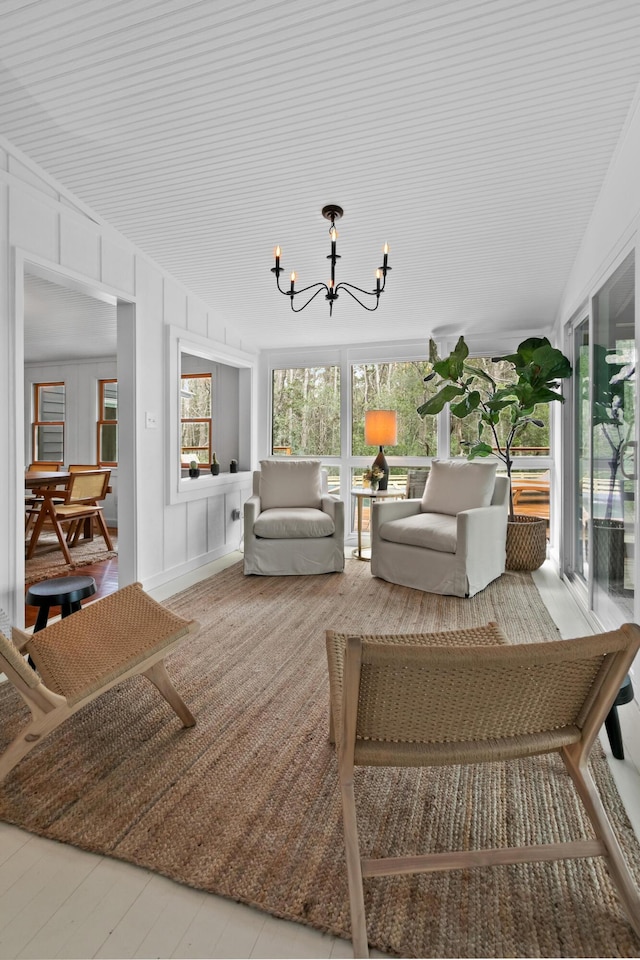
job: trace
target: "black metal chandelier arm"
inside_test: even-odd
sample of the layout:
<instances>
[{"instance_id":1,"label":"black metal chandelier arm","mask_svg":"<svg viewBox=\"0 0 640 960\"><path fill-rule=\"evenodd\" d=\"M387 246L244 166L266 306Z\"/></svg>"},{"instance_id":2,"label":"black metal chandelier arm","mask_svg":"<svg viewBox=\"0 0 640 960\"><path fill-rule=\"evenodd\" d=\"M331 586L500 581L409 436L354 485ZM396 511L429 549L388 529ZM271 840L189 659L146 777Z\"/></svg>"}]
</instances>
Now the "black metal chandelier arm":
<instances>
[{"instance_id":1,"label":"black metal chandelier arm","mask_svg":"<svg viewBox=\"0 0 640 960\"><path fill-rule=\"evenodd\" d=\"M342 289L347 293L361 306L367 311L372 312L378 309L379 303L379 298L375 292L366 291L354 285L344 283L340 283L336 289L336 295L338 290ZM364 303L351 291L350 287L357 290L366 295L376 297L376 301L375 306L368 306Z\"/></svg>"},{"instance_id":2,"label":"black metal chandelier arm","mask_svg":"<svg viewBox=\"0 0 640 960\"><path fill-rule=\"evenodd\" d=\"M328 287L326 283L322 282L318 282L299 289L295 289L292 294L296 296L309 290L319 286L318 292L323 289L328 292ZM276 276L277 286L279 292L287 296L291 296L292 293L291 289L283 289L279 282L279 276Z\"/></svg>"},{"instance_id":3,"label":"black metal chandelier arm","mask_svg":"<svg viewBox=\"0 0 640 960\"><path fill-rule=\"evenodd\" d=\"M377 296L384 291L386 281L383 282L379 290L367 290L346 281L340 281L335 288L336 294L340 289L344 289L349 293L349 289L356 290L360 293L369 296Z\"/></svg>"},{"instance_id":4,"label":"black metal chandelier arm","mask_svg":"<svg viewBox=\"0 0 640 960\"><path fill-rule=\"evenodd\" d=\"M314 284L295 292L296 297L300 293L302 293L310 289L314 286L318 286L319 288L306 302L299 307L294 307L294 298L291 297L291 310L296 313L302 311L324 289L328 289L325 283L321 283L319 284Z\"/></svg>"}]
</instances>

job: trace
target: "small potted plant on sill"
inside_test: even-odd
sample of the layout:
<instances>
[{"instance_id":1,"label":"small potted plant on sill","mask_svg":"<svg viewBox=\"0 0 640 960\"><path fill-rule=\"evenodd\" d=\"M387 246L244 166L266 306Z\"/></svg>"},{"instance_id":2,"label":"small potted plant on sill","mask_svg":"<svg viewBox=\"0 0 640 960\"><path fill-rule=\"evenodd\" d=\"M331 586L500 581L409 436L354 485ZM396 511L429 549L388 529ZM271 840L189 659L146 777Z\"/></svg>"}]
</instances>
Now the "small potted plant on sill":
<instances>
[{"instance_id":1,"label":"small potted plant on sill","mask_svg":"<svg viewBox=\"0 0 640 960\"><path fill-rule=\"evenodd\" d=\"M558 390L560 380L569 377L572 371L569 360L545 338L529 338L520 343L515 354L492 358L493 363L503 361L512 365L514 382L499 385L489 374L466 362L470 351L462 335L448 358L439 359L435 342L430 340L429 360L433 369L424 381L438 377L441 388L436 395L419 407L417 412L422 416L438 414L448 403L451 415L463 419L474 413L478 415L478 440L468 445L467 458L495 456L503 463L510 483L513 463L512 450L516 439L527 424L544 425L534 414L536 406L565 400ZM535 570L543 563L546 555L546 519L514 514L512 491L510 493L507 544L507 569ZM501 412L509 410L510 425L503 440L498 429ZM484 438L488 434L492 442L488 444Z\"/></svg>"},{"instance_id":2,"label":"small potted plant on sill","mask_svg":"<svg viewBox=\"0 0 640 960\"><path fill-rule=\"evenodd\" d=\"M220 471L220 465L217 459L216 452L213 450L210 470L212 475L217 476Z\"/></svg>"},{"instance_id":3,"label":"small potted plant on sill","mask_svg":"<svg viewBox=\"0 0 640 960\"><path fill-rule=\"evenodd\" d=\"M195 478L199 477L200 473L199 465L197 460L191 460L189 468L189 475L191 478Z\"/></svg>"}]
</instances>

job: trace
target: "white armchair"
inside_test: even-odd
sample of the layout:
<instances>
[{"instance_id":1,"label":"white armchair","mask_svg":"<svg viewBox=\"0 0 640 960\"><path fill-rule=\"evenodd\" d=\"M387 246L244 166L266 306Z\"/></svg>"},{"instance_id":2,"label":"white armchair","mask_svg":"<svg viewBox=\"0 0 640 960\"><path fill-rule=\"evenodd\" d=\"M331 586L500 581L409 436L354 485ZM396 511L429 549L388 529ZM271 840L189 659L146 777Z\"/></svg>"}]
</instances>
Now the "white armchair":
<instances>
[{"instance_id":1,"label":"white armchair","mask_svg":"<svg viewBox=\"0 0 640 960\"><path fill-rule=\"evenodd\" d=\"M344 502L328 493L326 471L322 470L320 461L308 460L261 460L261 470L253 473L253 494L244 504L244 573L264 575L301 575L340 572L344 570Z\"/></svg>"},{"instance_id":2,"label":"white armchair","mask_svg":"<svg viewBox=\"0 0 640 960\"><path fill-rule=\"evenodd\" d=\"M433 460L423 499L374 503L372 513L372 541L371 574L384 580L432 593L471 597L501 575L505 570L509 480L496 474L497 464L468 461L443 461Z\"/></svg>"}]
</instances>

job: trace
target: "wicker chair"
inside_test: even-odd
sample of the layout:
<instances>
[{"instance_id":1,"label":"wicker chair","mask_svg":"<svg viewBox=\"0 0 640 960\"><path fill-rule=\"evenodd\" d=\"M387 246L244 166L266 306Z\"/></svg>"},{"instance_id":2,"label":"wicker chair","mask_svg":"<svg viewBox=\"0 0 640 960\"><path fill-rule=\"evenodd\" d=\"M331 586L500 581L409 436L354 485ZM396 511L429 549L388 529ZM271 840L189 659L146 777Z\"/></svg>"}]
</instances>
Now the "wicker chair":
<instances>
[{"instance_id":1,"label":"wicker chair","mask_svg":"<svg viewBox=\"0 0 640 960\"><path fill-rule=\"evenodd\" d=\"M31 635L14 629L12 642L0 632L0 669L14 686L31 712L31 721L22 727L15 738L0 756L0 782L17 763L50 733L84 706L125 679L142 673L154 684L186 727L194 726L195 720L171 683L164 664L165 657L173 651L187 634L197 632L200 626L173 613L147 595L138 584L132 584ZM36 673L22 656L27 652L37 667Z\"/></svg>"},{"instance_id":2,"label":"wicker chair","mask_svg":"<svg viewBox=\"0 0 640 960\"><path fill-rule=\"evenodd\" d=\"M113 550L113 544L102 511L100 504L107 496L111 471L107 469L88 472L72 472L67 491L57 491L54 496L50 491L43 492L43 503L38 513L28 545L25 558L31 559L43 528L47 523L52 526L67 564L73 566L73 561L68 547L76 545L83 523L96 521L109 551ZM68 529L65 538L65 525Z\"/></svg>"},{"instance_id":3,"label":"wicker chair","mask_svg":"<svg viewBox=\"0 0 640 960\"><path fill-rule=\"evenodd\" d=\"M368 956L363 878L569 858L603 856L634 931L640 936L640 899L587 766L589 752L640 644L640 627L630 623L613 632L583 638L516 645L506 644L496 625L440 634L384 637L346 635L331 631L326 632L331 704L330 737L336 741L342 802L354 956ZM354 766L431 766L499 761L559 751L598 838L518 847L372 859L360 858L354 787Z\"/></svg>"}]
</instances>

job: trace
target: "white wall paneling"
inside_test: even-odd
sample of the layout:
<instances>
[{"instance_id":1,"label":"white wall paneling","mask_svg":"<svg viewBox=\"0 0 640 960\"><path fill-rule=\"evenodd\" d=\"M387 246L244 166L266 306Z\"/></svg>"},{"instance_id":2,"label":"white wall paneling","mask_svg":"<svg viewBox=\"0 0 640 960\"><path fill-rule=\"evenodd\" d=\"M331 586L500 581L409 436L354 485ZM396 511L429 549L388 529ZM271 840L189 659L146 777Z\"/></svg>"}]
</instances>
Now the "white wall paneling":
<instances>
[{"instance_id":1,"label":"white wall paneling","mask_svg":"<svg viewBox=\"0 0 640 960\"><path fill-rule=\"evenodd\" d=\"M0 557L0 605L16 625L23 622L24 563L22 504L24 489L22 472L25 462L23 311L24 272L34 273L92 296L105 296L118 305L118 371L120 402L120 462L118 470L118 511L121 583L135 579L158 586L238 547L242 524L228 522L225 500L231 492L240 501L247 488L247 478L237 474L218 489L199 492L205 506L207 541L202 540L200 526L187 523L186 504L169 504L166 488L166 323L185 331L188 317L196 318L199 327L209 315L205 306L125 238L99 220L17 150L13 161L13 146L3 141L8 160L0 165L0 405L9 415L0 422L0 460L6 465L8 494L0 500L0 537L6 546ZM145 412L151 408L158 414L158 429L145 430ZM83 427L69 435L80 449ZM235 337L221 326L221 343ZM251 412L256 399L252 394L247 403ZM99 272L95 267L99 250Z\"/></svg>"}]
</instances>

